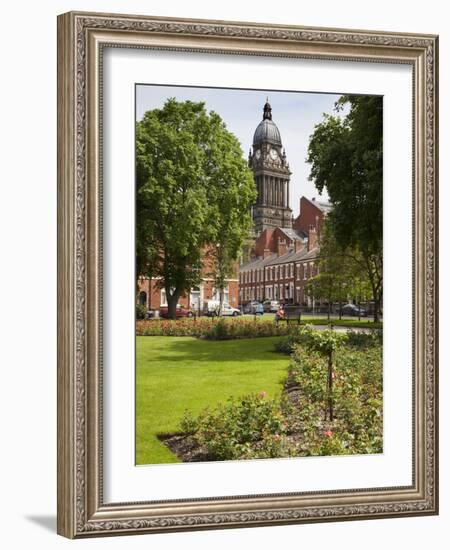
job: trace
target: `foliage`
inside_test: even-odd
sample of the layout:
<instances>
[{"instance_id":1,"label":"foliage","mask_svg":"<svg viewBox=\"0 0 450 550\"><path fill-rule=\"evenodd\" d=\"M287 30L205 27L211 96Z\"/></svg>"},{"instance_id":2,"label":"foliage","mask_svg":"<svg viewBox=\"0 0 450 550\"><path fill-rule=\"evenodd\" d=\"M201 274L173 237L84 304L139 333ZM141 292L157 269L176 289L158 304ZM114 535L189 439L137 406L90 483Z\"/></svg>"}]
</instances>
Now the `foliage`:
<instances>
[{"instance_id":1,"label":"foliage","mask_svg":"<svg viewBox=\"0 0 450 550\"><path fill-rule=\"evenodd\" d=\"M332 422L320 421L320 413L327 405L327 370L326 359L323 355L312 352L301 346L295 348L289 373L291 383L301 388L302 398L302 406L298 413L298 421L302 426L304 438L301 446L302 452L312 455L375 453L382 452L382 354L381 347L373 338L367 345L360 349L349 346L341 347L335 358L333 399L335 416Z\"/></svg>"},{"instance_id":2,"label":"foliage","mask_svg":"<svg viewBox=\"0 0 450 550\"><path fill-rule=\"evenodd\" d=\"M277 336L287 335L294 329L286 324L277 326L274 322L262 322L258 320L249 320L217 318L199 318L201 319L159 320L155 320L139 321L136 325L136 334L142 336L192 336L201 337L211 340L223 340L243 338L251 338Z\"/></svg>"},{"instance_id":3,"label":"foliage","mask_svg":"<svg viewBox=\"0 0 450 550\"><path fill-rule=\"evenodd\" d=\"M251 394L238 399L231 399L224 405L220 405L213 411L206 409L195 419L187 410L180 424L182 431L188 433L196 444L205 449L209 460L228 460L263 457L272 458L283 456L283 449L285 442L284 436L288 425L280 410L278 401L267 399L265 391L258 394Z\"/></svg>"},{"instance_id":4,"label":"foliage","mask_svg":"<svg viewBox=\"0 0 450 550\"><path fill-rule=\"evenodd\" d=\"M174 318L176 305L180 296L200 282L203 257L206 248L216 246L219 242L222 250L226 251L226 262L222 264L223 273L227 273L231 263L238 257L244 233L250 225L250 206L254 201L256 193L253 177L243 157L243 153L236 137L227 130L219 115L213 112L207 113L204 104L189 101L179 102L170 98L161 109L154 109L145 113L136 130L137 222L136 241L138 275L151 273L155 277L160 277L161 285L165 290L170 318Z\"/></svg>"},{"instance_id":5,"label":"foliage","mask_svg":"<svg viewBox=\"0 0 450 550\"><path fill-rule=\"evenodd\" d=\"M354 347L362 349L374 346L375 345L382 345L383 333L383 329L373 329L368 332L360 332L352 330L347 330L347 339L348 345Z\"/></svg>"},{"instance_id":6,"label":"foliage","mask_svg":"<svg viewBox=\"0 0 450 550\"><path fill-rule=\"evenodd\" d=\"M147 309L145 305L140 304L136 304L136 318L137 320L141 320L145 319L147 311Z\"/></svg>"},{"instance_id":7,"label":"foliage","mask_svg":"<svg viewBox=\"0 0 450 550\"><path fill-rule=\"evenodd\" d=\"M372 291L364 260L360 252L355 247L344 249L337 240L334 234L332 225L327 218L324 223L320 237L320 256L318 264L318 274L307 281L306 290L311 297L325 299L329 303L328 318L330 318L332 302L337 302L342 306L342 302L347 302L349 297L356 298L358 302L372 299ZM340 307L339 318L343 315Z\"/></svg>"},{"instance_id":8,"label":"foliage","mask_svg":"<svg viewBox=\"0 0 450 550\"><path fill-rule=\"evenodd\" d=\"M356 250L361 254L374 297L376 307L375 317L377 321L382 299L382 230L383 226L382 193L383 160L382 153L382 96L342 96L335 106L338 113L345 105L349 105L349 112L345 117L326 115L323 122L317 125L310 139L307 161L311 164L310 179L314 181L319 193L326 189L333 207L328 217L328 222L342 251Z\"/></svg>"}]
</instances>

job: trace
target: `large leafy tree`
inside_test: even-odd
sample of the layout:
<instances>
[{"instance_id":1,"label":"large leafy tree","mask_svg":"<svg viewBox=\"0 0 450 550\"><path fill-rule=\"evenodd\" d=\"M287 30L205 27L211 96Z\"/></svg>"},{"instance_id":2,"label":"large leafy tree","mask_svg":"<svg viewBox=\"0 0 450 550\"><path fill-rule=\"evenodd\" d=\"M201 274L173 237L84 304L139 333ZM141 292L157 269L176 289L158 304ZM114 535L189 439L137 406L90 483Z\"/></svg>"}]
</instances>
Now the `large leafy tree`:
<instances>
[{"instance_id":1,"label":"large leafy tree","mask_svg":"<svg viewBox=\"0 0 450 550\"><path fill-rule=\"evenodd\" d=\"M336 240L341 249L352 256L355 250L360 254L370 283L375 304L375 320L378 320L381 309L383 289L382 228L383 213L382 208L382 98L377 96L342 96L336 104L336 115L325 115L323 122L317 125L310 139L307 161L311 164L310 178L320 192L326 189L333 207L329 217ZM348 115L339 117L339 111L348 106Z\"/></svg>"},{"instance_id":2,"label":"large leafy tree","mask_svg":"<svg viewBox=\"0 0 450 550\"><path fill-rule=\"evenodd\" d=\"M169 98L162 109L149 110L137 125L136 137L137 191L137 204L136 253L137 275L147 274L158 278L166 293L169 317L174 318L178 298L200 283L205 251L217 250L217 243L222 242L222 250L226 250L227 265L235 261L239 253L243 234L250 222L250 206L254 201L256 192L253 177L246 164L238 139L229 132L218 114L206 111L204 104L189 101L181 102Z\"/></svg>"}]
</instances>

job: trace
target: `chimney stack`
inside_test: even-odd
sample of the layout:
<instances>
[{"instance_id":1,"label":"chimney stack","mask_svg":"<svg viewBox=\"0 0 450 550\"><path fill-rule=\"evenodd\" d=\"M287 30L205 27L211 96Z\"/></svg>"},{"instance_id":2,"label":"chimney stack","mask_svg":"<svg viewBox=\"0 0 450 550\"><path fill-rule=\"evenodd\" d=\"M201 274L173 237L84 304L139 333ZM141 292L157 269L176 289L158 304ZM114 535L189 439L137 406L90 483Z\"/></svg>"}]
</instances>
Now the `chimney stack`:
<instances>
[{"instance_id":1,"label":"chimney stack","mask_svg":"<svg viewBox=\"0 0 450 550\"><path fill-rule=\"evenodd\" d=\"M297 253L301 251L304 247L304 245L302 241L300 240L295 240L294 243L294 249L295 253Z\"/></svg>"},{"instance_id":2,"label":"chimney stack","mask_svg":"<svg viewBox=\"0 0 450 550\"><path fill-rule=\"evenodd\" d=\"M308 251L312 250L317 247L317 232L315 227L311 225L310 226L308 233Z\"/></svg>"},{"instance_id":3,"label":"chimney stack","mask_svg":"<svg viewBox=\"0 0 450 550\"><path fill-rule=\"evenodd\" d=\"M287 250L286 240L279 239L278 241L278 245L277 250L278 256L281 256L285 254Z\"/></svg>"}]
</instances>

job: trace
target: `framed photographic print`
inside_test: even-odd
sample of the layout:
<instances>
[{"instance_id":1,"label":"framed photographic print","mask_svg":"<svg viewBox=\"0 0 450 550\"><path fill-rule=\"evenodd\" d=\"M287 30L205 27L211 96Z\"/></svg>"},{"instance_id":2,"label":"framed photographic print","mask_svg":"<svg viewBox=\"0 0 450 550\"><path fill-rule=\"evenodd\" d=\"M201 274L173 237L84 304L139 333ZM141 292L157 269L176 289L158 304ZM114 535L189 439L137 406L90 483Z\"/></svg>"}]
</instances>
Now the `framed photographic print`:
<instances>
[{"instance_id":1,"label":"framed photographic print","mask_svg":"<svg viewBox=\"0 0 450 550\"><path fill-rule=\"evenodd\" d=\"M58 533L71 538L93 536L436 514L438 510L437 383L437 36L71 12L58 17Z\"/></svg>"}]
</instances>

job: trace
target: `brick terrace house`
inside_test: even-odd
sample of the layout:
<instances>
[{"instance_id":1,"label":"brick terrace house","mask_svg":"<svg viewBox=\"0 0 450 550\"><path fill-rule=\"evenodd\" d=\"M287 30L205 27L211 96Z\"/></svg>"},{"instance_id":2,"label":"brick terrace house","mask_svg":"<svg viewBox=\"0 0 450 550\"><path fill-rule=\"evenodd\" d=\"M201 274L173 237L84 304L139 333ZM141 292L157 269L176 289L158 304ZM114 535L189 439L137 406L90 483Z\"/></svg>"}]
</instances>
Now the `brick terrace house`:
<instances>
[{"instance_id":1,"label":"brick terrace house","mask_svg":"<svg viewBox=\"0 0 450 550\"><path fill-rule=\"evenodd\" d=\"M239 295L240 305L252 300L260 300L271 299L293 304L299 304L312 307L312 298L306 295L305 288L307 281L318 273L317 263L319 254L318 238L322 224L330 205L302 197L300 201L300 215L294 220L292 228L269 228L264 230L255 241L254 252L254 258L240 266L239 273ZM307 223L313 220L315 223Z\"/></svg>"},{"instance_id":2,"label":"brick terrace house","mask_svg":"<svg viewBox=\"0 0 450 550\"><path fill-rule=\"evenodd\" d=\"M190 292L180 298L179 302L182 306L193 309L194 311L201 312L205 303L209 300L219 300L219 292L214 287L214 282L211 276L211 266L207 260L207 255L205 252L205 259L203 263L201 282L199 286L191 289ZM141 277L138 282L138 302L146 307L150 310L157 310L161 307L167 306L166 294L164 289L159 286L160 280L156 278ZM224 302L228 302L233 307L238 307L238 265L236 265L236 270L232 277L227 280L227 284L224 293Z\"/></svg>"}]
</instances>

